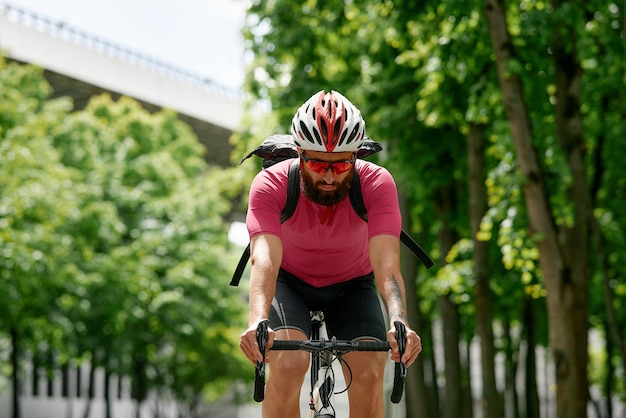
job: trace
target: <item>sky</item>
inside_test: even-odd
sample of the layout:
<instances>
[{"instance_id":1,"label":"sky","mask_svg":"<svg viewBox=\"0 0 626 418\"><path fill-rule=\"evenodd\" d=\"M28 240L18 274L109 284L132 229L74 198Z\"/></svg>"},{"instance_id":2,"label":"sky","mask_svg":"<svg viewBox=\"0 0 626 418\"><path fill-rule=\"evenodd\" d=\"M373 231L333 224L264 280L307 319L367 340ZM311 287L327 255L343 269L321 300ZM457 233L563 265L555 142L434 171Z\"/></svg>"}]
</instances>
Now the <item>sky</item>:
<instances>
[{"instance_id":1,"label":"sky","mask_svg":"<svg viewBox=\"0 0 626 418\"><path fill-rule=\"evenodd\" d=\"M0 0L0 5L8 4L26 9L54 20L63 21L76 28L146 54L211 80L230 89L239 90L243 81L244 71L243 45L240 32L244 21L247 0Z\"/></svg>"},{"instance_id":2,"label":"sky","mask_svg":"<svg viewBox=\"0 0 626 418\"><path fill-rule=\"evenodd\" d=\"M62 21L82 31L87 32L125 47L147 54L180 68L209 79L228 89L239 90L243 82L244 74L243 44L241 38L241 30L244 22L247 0L0 0L0 8L7 4L22 8L55 21ZM230 227L229 240L244 247L248 242L247 231L244 224L237 222Z\"/></svg>"}]
</instances>

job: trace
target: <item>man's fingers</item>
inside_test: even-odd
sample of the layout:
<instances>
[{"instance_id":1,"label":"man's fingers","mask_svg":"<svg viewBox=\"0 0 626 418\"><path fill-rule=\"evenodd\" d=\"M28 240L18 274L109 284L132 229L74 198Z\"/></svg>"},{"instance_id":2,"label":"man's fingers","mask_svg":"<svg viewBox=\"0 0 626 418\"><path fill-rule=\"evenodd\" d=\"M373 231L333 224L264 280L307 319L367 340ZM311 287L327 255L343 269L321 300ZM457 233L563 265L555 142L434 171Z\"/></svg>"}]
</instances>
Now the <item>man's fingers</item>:
<instances>
[{"instance_id":1,"label":"man's fingers","mask_svg":"<svg viewBox=\"0 0 626 418\"><path fill-rule=\"evenodd\" d=\"M239 346L241 350L251 363L255 364L258 362L263 361L263 357L260 352L258 344L256 338L256 329L248 329L242 334L240 338L240 342Z\"/></svg>"},{"instance_id":2,"label":"man's fingers","mask_svg":"<svg viewBox=\"0 0 626 418\"><path fill-rule=\"evenodd\" d=\"M255 364L263 361L263 355L260 351L256 336L256 327L245 331L241 336L239 346L241 350L251 363ZM268 331L268 338L266 344L265 360L268 361L269 350L273 344L275 338L275 334L270 328Z\"/></svg>"},{"instance_id":3,"label":"man's fingers","mask_svg":"<svg viewBox=\"0 0 626 418\"><path fill-rule=\"evenodd\" d=\"M415 361L422 350L421 338L412 330L407 331L407 342L405 352L401 360L406 363L408 367Z\"/></svg>"},{"instance_id":4,"label":"man's fingers","mask_svg":"<svg viewBox=\"0 0 626 418\"><path fill-rule=\"evenodd\" d=\"M398 344L395 335L396 330L393 328L387 332L387 339L390 345L392 352L398 352Z\"/></svg>"},{"instance_id":5,"label":"man's fingers","mask_svg":"<svg viewBox=\"0 0 626 418\"><path fill-rule=\"evenodd\" d=\"M416 332L406 326L406 342L404 352L402 358L400 358L398 343L395 334L396 330L393 326L387 333L387 338L390 345L391 359L396 362L402 361L409 366L414 362L422 350L421 339Z\"/></svg>"}]
</instances>

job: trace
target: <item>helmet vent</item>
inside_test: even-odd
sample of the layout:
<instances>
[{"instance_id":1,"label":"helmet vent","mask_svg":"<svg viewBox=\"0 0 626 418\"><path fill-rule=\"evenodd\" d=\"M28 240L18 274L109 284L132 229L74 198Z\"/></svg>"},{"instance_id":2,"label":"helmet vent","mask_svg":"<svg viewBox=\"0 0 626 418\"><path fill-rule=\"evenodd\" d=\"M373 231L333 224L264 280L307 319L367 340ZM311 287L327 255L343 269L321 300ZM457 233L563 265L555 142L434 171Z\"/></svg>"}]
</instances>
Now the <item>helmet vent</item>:
<instances>
[{"instance_id":1,"label":"helmet vent","mask_svg":"<svg viewBox=\"0 0 626 418\"><path fill-rule=\"evenodd\" d=\"M318 137L316 140L311 134L305 123L302 121L300 121L300 125L301 131L307 141L312 143L317 142L321 144L321 142Z\"/></svg>"},{"instance_id":2,"label":"helmet vent","mask_svg":"<svg viewBox=\"0 0 626 418\"><path fill-rule=\"evenodd\" d=\"M323 140L320 136L319 132L316 130L314 130L315 139L319 145L323 145Z\"/></svg>"},{"instance_id":3,"label":"helmet vent","mask_svg":"<svg viewBox=\"0 0 626 418\"><path fill-rule=\"evenodd\" d=\"M352 131L347 139L346 144L349 144L360 136L359 132L360 128L360 124L358 122L354 127Z\"/></svg>"},{"instance_id":4,"label":"helmet vent","mask_svg":"<svg viewBox=\"0 0 626 418\"><path fill-rule=\"evenodd\" d=\"M343 123L339 123L343 121L336 121L334 125L333 136L333 143L337 143L337 139L340 135L341 130L343 126Z\"/></svg>"},{"instance_id":5,"label":"helmet vent","mask_svg":"<svg viewBox=\"0 0 626 418\"><path fill-rule=\"evenodd\" d=\"M325 120L324 119L320 119L318 122L320 129L323 142L327 143L329 138L328 137L328 128Z\"/></svg>"},{"instance_id":6,"label":"helmet vent","mask_svg":"<svg viewBox=\"0 0 626 418\"><path fill-rule=\"evenodd\" d=\"M347 134L347 131L344 130L342 133L340 138L338 142L338 146L340 146L345 143L344 142L346 138Z\"/></svg>"}]
</instances>

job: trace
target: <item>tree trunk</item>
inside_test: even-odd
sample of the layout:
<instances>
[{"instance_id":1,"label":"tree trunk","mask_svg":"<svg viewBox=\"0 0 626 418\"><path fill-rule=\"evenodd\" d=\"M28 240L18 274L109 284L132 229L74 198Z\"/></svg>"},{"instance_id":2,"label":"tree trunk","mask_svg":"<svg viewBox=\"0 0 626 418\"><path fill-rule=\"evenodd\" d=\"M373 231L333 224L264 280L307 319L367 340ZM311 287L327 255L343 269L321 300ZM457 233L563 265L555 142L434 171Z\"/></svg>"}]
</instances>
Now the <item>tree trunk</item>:
<instances>
[{"instance_id":1,"label":"tree trunk","mask_svg":"<svg viewBox=\"0 0 626 418\"><path fill-rule=\"evenodd\" d=\"M55 368L55 364L54 353L51 348L51 345L48 345L46 353L46 362L45 366L46 374L46 378L47 396L51 399L54 395L54 388Z\"/></svg>"},{"instance_id":2,"label":"tree trunk","mask_svg":"<svg viewBox=\"0 0 626 418\"><path fill-rule=\"evenodd\" d=\"M147 362L145 353L142 352L135 355L133 367L132 396L136 400L135 417L140 418L142 405L147 396L147 385L146 370Z\"/></svg>"},{"instance_id":3,"label":"tree trunk","mask_svg":"<svg viewBox=\"0 0 626 418\"><path fill-rule=\"evenodd\" d=\"M606 366L607 372L604 381L604 393L606 398L605 402L606 416L608 418L613 418L613 406L612 402L614 382L615 370L612 360L614 352L613 345L610 338L607 338L606 347ZM608 335L609 331L610 333L609 326L605 320L604 325L605 331Z\"/></svg>"},{"instance_id":4,"label":"tree trunk","mask_svg":"<svg viewBox=\"0 0 626 418\"><path fill-rule=\"evenodd\" d=\"M430 348L431 353L428 357L424 358L423 362L425 370L425 379L427 376L427 386L429 390L430 403L432 411L432 415L429 416L437 417L441 415L440 392L438 382L438 375L437 362L434 354L435 348L433 344ZM430 323L425 325L423 335L426 335L429 341L434 341L433 334L433 329Z\"/></svg>"},{"instance_id":5,"label":"tree trunk","mask_svg":"<svg viewBox=\"0 0 626 418\"><path fill-rule=\"evenodd\" d=\"M516 353L519 353L519 344L516 345L511 334L511 320L506 312L502 318L503 326L504 354L505 354L505 388L503 398L504 400L502 417L520 418L519 403L516 378L517 374L518 364ZM504 411L508 407L508 411Z\"/></svg>"},{"instance_id":6,"label":"tree trunk","mask_svg":"<svg viewBox=\"0 0 626 418\"><path fill-rule=\"evenodd\" d=\"M21 407L19 395L20 382L19 377L19 362L21 346L20 345L19 333L16 327L12 327L10 331L12 348L11 353L12 375L12 418L21 418Z\"/></svg>"},{"instance_id":7,"label":"tree trunk","mask_svg":"<svg viewBox=\"0 0 626 418\"><path fill-rule=\"evenodd\" d=\"M92 404L92 401L94 397L95 389L95 373L97 365L96 353L92 350L91 361L89 367L88 387L87 394L87 400L83 414L83 418L89 418Z\"/></svg>"},{"instance_id":8,"label":"tree trunk","mask_svg":"<svg viewBox=\"0 0 626 418\"><path fill-rule=\"evenodd\" d=\"M112 416L111 412L112 408L111 390L110 386L111 382L111 369L107 366L105 372L105 377L104 381L105 387L104 386L105 409L105 418L111 418ZM109 361L107 360L109 359L105 360L105 364Z\"/></svg>"},{"instance_id":9,"label":"tree trunk","mask_svg":"<svg viewBox=\"0 0 626 418\"><path fill-rule=\"evenodd\" d=\"M600 274L601 274L606 318L604 326L607 337L606 345L607 371L604 384L606 397L606 418L613 418L613 410L612 399L615 368L612 359L615 350L620 357L622 369L626 368L626 342L617 315L614 288L612 281L617 282L612 271L610 260L605 245L605 240L598 221L592 214L591 221L591 232L595 246ZM592 165L595 170L591 182L590 192L592 209L597 207L598 192L600 191L605 170L605 166L602 156L605 151L607 122L603 118L600 133L596 137L596 143ZM611 98L606 94L601 101L600 115L609 114Z\"/></svg>"},{"instance_id":10,"label":"tree trunk","mask_svg":"<svg viewBox=\"0 0 626 418\"><path fill-rule=\"evenodd\" d=\"M464 343L464 349L465 361L462 367L462 380L463 402L464 408L463 406L462 418L474 418L474 402L471 384L472 364L471 350L472 348L472 340L470 337L469 340ZM484 414L479 416L483 418Z\"/></svg>"},{"instance_id":11,"label":"tree trunk","mask_svg":"<svg viewBox=\"0 0 626 418\"><path fill-rule=\"evenodd\" d=\"M423 342L423 350L418 359L408 371L406 385L406 392L414 391L411 381L410 373L416 373L418 376L423 375L424 379L424 389L421 388L421 382L418 378L417 385L417 396L414 401L419 403L413 406L413 400L409 394L406 399L407 405L407 418L439 417L441 408L439 400L438 374L435 353L433 330L428 321L420 321L419 334ZM410 372L413 367L417 368L417 371Z\"/></svg>"},{"instance_id":12,"label":"tree trunk","mask_svg":"<svg viewBox=\"0 0 626 418\"><path fill-rule=\"evenodd\" d=\"M442 413L442 418L458 418L462 416L463 402L463 394L461 380L462 379L459 346L460 342L459 337L460 328L459 323L459 314L457 306L451 301L448 295L443 295L439 297L439 307L441 314L443 332L444 348L444 365L445 387L444 403Z\"/></svg>"},{"instance_id":13,"label":"tree trunk","mask_svg":"<svg viewBox=\"0 0 626 418\"><path fill-rule=\"evenodd\" d=\"M414 364L407 372L405 396L406 412L406 418L418 418L428 416L433 416L428 389L425 382L424 369L424 358L429 352L432 356L432 350L425 350ZM422 331L424 327L424 321L419 311L419 306L417 286L417 274L418 266L416 257L405 246L401 246L402 273L405 281L407 300L407 313L410 325L421 337L423 345L432 344L432 341L428 341ZM400 192L399 199L403 214L407 214L407 205L406 198ZM403 216L403 229L407 232L411 230L409 216Z\"/></svg>"},{"instance_id":14,"label":"tree trunk","mask_svg":"<svg viewBox=\"0 0 626 418\"><path fill-rule=\"evenodd\" d=\"M527 350L525 361L525 371L524 375L525 389L525 397L526 401L525 406L527 418L541 418L540 407L537 384L537 377L536 370L537 370L535 349L536 343L536 334L534 304L534 300L528 297L524 300L523 315L523 329Z\"/></svg>"},{"instance_id":15,"label":"tree trunk","mask_svg":"<svg viewBox=\"0 0 626 418\"><path fill-rule=\"evenodd\" d=\"M590 230L592 215L590 194L587 177L586 152L583 130L583 120L580 107L581 99L582 69L577 56L577 31L572 22L566 17L558 17L553 33L552 48L555 71L556 99L555 115L557 136L561 148L566 158L572 179L567 191L569 200L574 207L574 219L571 225L566 224L561 228L559 236L565 263L558 286L559 290L566 290L570 303L563 308L556 294L551 299L555 309L565 309L571 329L566 331L566 346L559 347L566 358L566 368L561 369L561 380L556 383L564 388L556 404L561 408L565 408L568 417L582 418L587 416L588 382L587 370L588 360L589 276L589 254ZM571 1L553 0L554 16L564 16L560 13L570 6ZM565 324L553 324L551 328L561 327Z\"/></svg>"},{"instance_id":16,"label":"tree trunk","mask_svg":"<svg viewBox=\"0 0 626 418\"><path fill-rule=\"evenodd\" d=\"M489 282L488 259L488 243L477 239L481 221L487 209L487 198L485 186L485 153L486 143L482 126L471 124L468 139L468 157L470 208L470 220L473 245L474 277L474 298L477 334L480 340L481 368L483 383L482 403L484 407L484 418L503 418L503 406L497 388L494 361L495 357L494 338L492 324L491 291Z\"/></svg>"},{"instance_id":17,"label":"tree trunk","mask_svg":"<svg viewBox=\"0 0 626 418\"><path fill-rule=\"evenodd\" d=\"M39 373L42 366L41 354L38 348L34 347L32 350L31 358L32 364L31 380L31 384L32 396L36 397L40 395L39 387L40 377Z\"/></svg>"},{"instance_id":18,"label":"tree trunk","mask_svg":"<svg viewBox=\"0 0 626 418\"><path fill-rule=\"evenodd\" d=\"M461 382L460 343L460 329L458 308L447 294L438 296L438 304L441 314L444 350L445 396L442 418L458 418L462 416L463 400L463 394ZM455 233L449 221L454 205L455 196L453 186L439 188L436 193L435 206L437 213L437 218L443 223L438 233L439 246L442 255L440 264L445 263L445 258L456 239Z\"/></svg>"},{"instance_id":19,"label":"tree trunk","mask_svg":"<svg viewBox=\"0 0 626 418\"><path fill-rule=\"evenodd\" d=\"M579 107L579 87L578 71L562 73L566 67L577 63L560 48L558 35L552 45L555 49L557 98L556 116L559 139L572 173L573 184L569 196L575 211L575 218L573 227L563 227L559 236L552 214L537 154L532 144L530 121L524 100L521 80L516 74L510 71L509 62L515 58L512 42L508 31L503 0L486 0L486 14L496 59L497 71L518 160L524 180L523 187L530 227L539 249L539 261L547 294L550 344L556 367L557 418L587 418L587 325L588 297L587 248L588 240L587 227L589 218L588 205L588 192L584 178L584 162L579 142L582 138Z\"/></svg>"},{"instance_id":20,"label":"tree trunk","mask_svg":"<svg viewBox=\"0 0 626 418\"><path fill-rule=\"evenodd\" d=\"M622 367L626 369L626 345L622 331L622 326L620 326L615 305L615 301L614 286L611 284L612 280L610 272L610 264L608 259L608 255L604 247L604 238L601 233L597 220L594 218L592 221L592 232L596 246L596 252L598 259L602 281L604 305L607 318L607 339L616 347L621 360Z\"/></svg>"},{"instance_id":21,"label":"tree trunk","mask_svg":"<svg viewBox=\"0 0 626 418\"><path fill-rule=\"evenodd\" d=\"M626 369L626 341L617 317L615 302L614 286L610 283L615 279L609 259L609 255L605 247L605 240L598 221L592 214L591 219L591 232L595 246L595 253L597 257L600 272L602 279L604 302L607 318L607 337L608 343L612 343L616 349L621 359L622 367ZM590 193L591 199L591 208L597 207L598 192L602 189L602 180L605 170L605 165L602 156L605 151L606 136L604 133L607 129L608 122L602 121L601 133L596 136L595 154L593 158L592 165L595 171L591 181ZM611 97L605 95L601 101L601 114L609 114Z\"/></svg>"}]
</instances>

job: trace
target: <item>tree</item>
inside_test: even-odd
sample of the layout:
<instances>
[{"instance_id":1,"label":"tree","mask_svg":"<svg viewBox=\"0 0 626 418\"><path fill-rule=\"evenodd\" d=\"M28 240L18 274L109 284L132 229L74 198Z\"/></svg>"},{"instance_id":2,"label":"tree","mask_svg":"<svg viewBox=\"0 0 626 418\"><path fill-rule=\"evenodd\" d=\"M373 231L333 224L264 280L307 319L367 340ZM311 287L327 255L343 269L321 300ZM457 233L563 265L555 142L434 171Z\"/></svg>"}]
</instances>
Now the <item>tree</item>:
<instances>
[{"instance_id":1,"label":"tree","mask_svg":"<svg viewBox=\"0 0 626 418\"><path fill-rule=\"evenodd\" d=\"M90 285L88 299L109 295L108 302L99 305L97 317L91 309L83 320L94 327L89 330L96 339L89 349L93 362L119 374L131 374L134 378L133 390L139 406L149 390L164 391L181 402L195 404L208 382L216 389L217 383L240 376L242 363L231 360L231 351L224 348L236 338L233 325L241 321L242 306L228 288L229 261L226 226L222 221L230 207L214 184L225 181L224 173L205 166L202 148L188 126L179 121L173 112L165 110L151 116L132 99L122 98L115 103L107 96L92 98L86 109L71 116L55 132L54 144L62 151L64 163L85 173L84 181L98 192L94 200L99 211L106 210L116 215L115 223L109 226L99 223L76 226L90 232L88 247L93 253L86 261L83 270L98 272L99 278ZM98 324L109 323L100 335Z\"/></svg>"},{"instance_id":2,"label":"tree","mask_svg":"<svg viewBox=\"0 0 626 418\"><path fill-rule=\"evenodd\" d=\"M26 355L48 359L45 365L49 373L88 360L92 369L103 366L107 380L112 374L132 376L138 413L148 391L157 391L162 399L173 399L192 412L202 399L215 397L226 390L231 382L243 376L245 360L232 350L243 322L243 301L229 288L227 279L234 262L227 239L227 224L222 220L231 209L223 188L229 173L206 166L203 149L187 125L183 124L174 112L166 110L151 115L132 99L122 98L115 102L105 95L94 98L85 110L72 112L69 99L49 100L51 90L36 67L0 61L0 158L0 207L1 239L0 274L2 278L0 334L12 337L14 402L13 417L19 418L19 368ZM83 414L89 416L89 404Z\"/></svg>"},{"instance_id":3,"label":"tree","mask_svg":"<svg viewBox=\"0 0 626 418\"><path fill-rule=\"evenodd\" d=\"M623 166L614 156L622 154L624 107L610 90L624 83L620 5L597 2L429 2L292 2L258 0L250 8L247 43L255 57L247 84L254 96L271 102L278 125L287 127L296 105L313 90L335 88L357 101L366 118L369 135L385 144L386 153L376 157L394 172L405 205L404 222L427 243L438 242L428 248L441 264L436 278L409 265L405 278L416 281L413 314L437 316L431 293L436 292L451 321L443 326L450 356L443 366L432 369L449 375L450 386L443 391L448 399L462 399L458 382L464 367L457 362L459 342L470 340L475 328L481 341L486 415L500 417L501 398L493 378L496 347L504 347L507 363L507 393L516 392L513 378L521 350L533 351L536 346L550 345L559 374L559 417L585 410L588 395L586 325L589 319L614 342L607 356L623 353L623 336L617 324L624 307L615 295L625 292L617 279L623 271L623 216L617 205L624 203ZM486 207L469 212L467 156L485 167ZM539 415L539 408L534 357L530 354L524 362L526 397L514 414ZM413 408L413 391L408 397L407 416L432 415L440 412L424 404L437 397L419 393L420 406ZM605 288L604 308L599 312L601 297L588 304L590 276ZM425 393L428 372L416 366L409 373L421 372L416 384ZM483 136L485 157L466 150ZM541 325L545 312L539 302L547 302L549 341ZM422 365L434 364L426 348L421 357ZM523 340L513 338L512 327L520 329ZM478 196L481 181L474 182L472 196ZM505 332L490 336L493 323ZM607 392L614 390L613 381L606 379ZM590 254L594 246L600 253L597 259ZM475 241L468 255L467 239ZM578 401L564 405L567 396ZM469 309L465 301L473 301L475 309ZM608 360L609 377L615 375ZM420 332L429 336L427 324Z\"/></svg>"},{"instance_id":4,"label":"tree","mask_svg":"<svg viewBox=\"0 0 626 418\"><path fill-rule=\"evenodd\" d=\"M12 417L20 417L20 365L27 352L37 352L39 347L45 344L52 350L60 346L59 334L62 330L60 314L55 302L63 293L65 284L72 279L72 266L63 262L69 255L74 239L66 229L75 218L74 208L81 205L84 195L79 179L74 171L62 165L58 154L51 145L47 134L53 122L65 114L69 103L65 100L46 101L51 89L43 80L39 69L6 62L0 57L0 157L0 239L2 250L0 256L0 274L3 284L0 289L0 331L11 340L13 402Z\"/></svg>"},{"instance_id":5,"label":"tree","mask_svg":"<svg viewBox=\"0 0 626 418\"><path fill-rule=\"evenodd\" d=\"M556 114L557 134L569 168L571 181L568 191L572 213L571 217L563 222L554 218L542 169L533 142L531 119L527 111L522 82L510 65L517 55L506 22L506 10L502 2L487 1L486 11L495 51L504 104L509 119L524 183L524 190L530 225L534 232L540 256L539 260L547 293L550 328L550 343L556 365L557 387L557 409L560 417L586 417L587 394L587 346L589 227L591 209L585 169L585 156L580 108L580 85L581 69L576 52L576 33L569 19L574 18L574 26L578 21L577 16L565 13L568 19L562 16L556 18L552 43L555 62ZM561 3L553 3L555 12L561 11Z\"/></svg>"}]
</instances>

